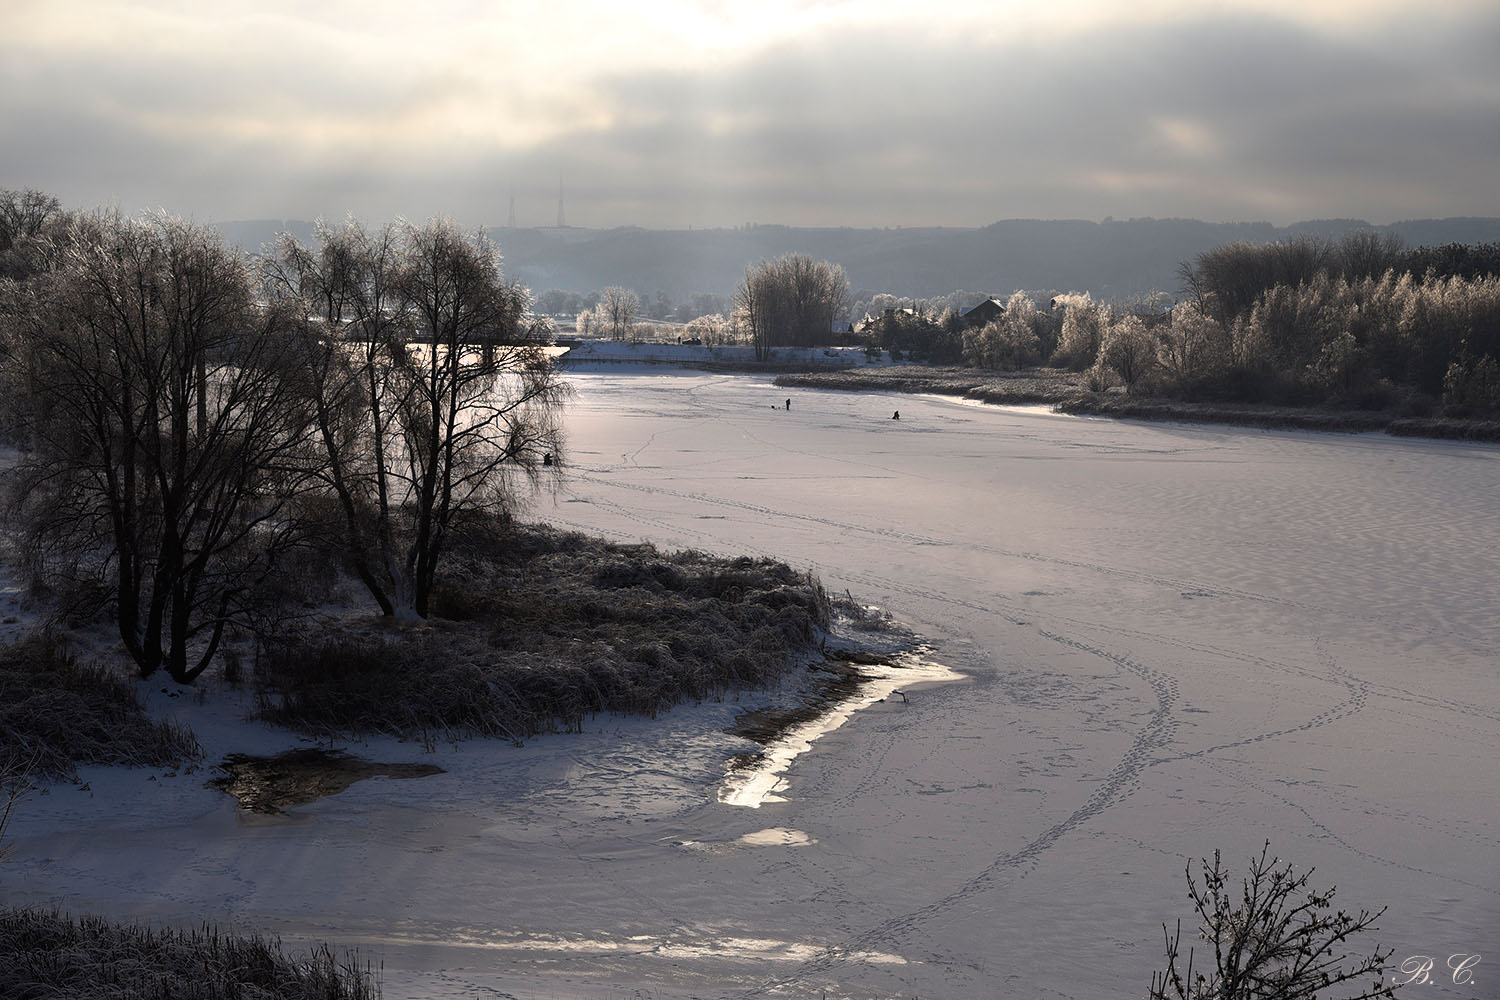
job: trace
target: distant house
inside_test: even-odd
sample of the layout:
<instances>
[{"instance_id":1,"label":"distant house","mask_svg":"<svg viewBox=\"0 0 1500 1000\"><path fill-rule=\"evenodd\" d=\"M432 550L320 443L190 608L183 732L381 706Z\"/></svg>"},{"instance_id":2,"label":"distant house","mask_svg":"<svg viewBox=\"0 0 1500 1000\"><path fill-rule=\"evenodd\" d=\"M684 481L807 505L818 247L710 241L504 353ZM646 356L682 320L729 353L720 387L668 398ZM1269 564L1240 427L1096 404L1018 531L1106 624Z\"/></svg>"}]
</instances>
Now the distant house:
<instances>
[{"instance_id":1,"label":"distant house","mask_svg":"<svg viewBox=\"0 0 1500 1000\"><path fill-rule=\"evenodd\" d=\"M914 324L926 323L928 321L917 310L909 307L893 308L890 307L883 309L881 316L873 319L867 319L864 325L867 332L877 336L886 336L892 331L910 327Z\"/></svg>"},{"instance_id":2,"label":"distant house","mask_svg":"<svg viewBox=\"0 0 1500 1000\"><path fill-rule=\"evenodd\" d=\"M964 312L961 317L969 328L981 327L999 318L1005 311L1005 305L993 296Z\"/></svg>"}]
</instances>

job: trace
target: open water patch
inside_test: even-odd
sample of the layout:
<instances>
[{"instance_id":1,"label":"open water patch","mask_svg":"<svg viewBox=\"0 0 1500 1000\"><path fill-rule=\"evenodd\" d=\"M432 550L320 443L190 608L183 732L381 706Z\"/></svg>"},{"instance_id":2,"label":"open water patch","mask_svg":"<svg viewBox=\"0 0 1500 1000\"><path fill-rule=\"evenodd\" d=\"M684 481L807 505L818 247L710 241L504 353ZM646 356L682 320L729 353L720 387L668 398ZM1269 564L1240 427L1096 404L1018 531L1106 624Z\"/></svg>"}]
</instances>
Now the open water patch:
<instances>
[{"instance_id":1,"label":"open water patch","mask_svg":"<svg viewBox=\"0 0 1500 1000\"><path fill-rule=\"evenodd\" d=\"M227 774L207 783L235 797L246 811L267 814L280 814L289 806L307 803L322 797L340 793L358 781L372 777L415 778L444 773L442 768L431 764L371 762L334 749L300 748L272 756L230 754L217 767Z\"/></svg>"}]
</instances>

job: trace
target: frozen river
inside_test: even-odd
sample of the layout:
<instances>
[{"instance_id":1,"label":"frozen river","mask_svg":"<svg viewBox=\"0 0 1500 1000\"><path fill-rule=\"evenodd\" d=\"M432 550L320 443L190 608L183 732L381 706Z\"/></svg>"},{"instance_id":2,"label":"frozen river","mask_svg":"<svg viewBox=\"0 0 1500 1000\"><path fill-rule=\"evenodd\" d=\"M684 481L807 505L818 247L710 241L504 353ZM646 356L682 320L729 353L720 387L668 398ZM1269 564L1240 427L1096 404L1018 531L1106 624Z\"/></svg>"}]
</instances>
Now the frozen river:
<instances>
[{"instance_id":1,"label":"frozen river","mask_svg":"<svg viewBox=\"0 0 1500 1000\"><path fill-rule=\"evenodd\" d=\"M1128 423L977 406L950 399L780 390L755 377L658 372L575 374L565 489L538 502L539 518L620 539L778 557L897 615L935 647L934 658L967 676L870 706L791 764L778 801L751 810L717 801L721 761L740 745L717 730L743 704L694 706L657 721L600 720L586 736L539 738L522 750L468 744L436 755L449 774L419 782L365 782L283 820L246 819L206 792L124 788L108 822L71 791L25 802L6 890L17 897L174 922L201 918L357 944L385 959L386 996L638 997L1099 998L1143 995L1161 961L1161 923L1190 920L1183 865L1218 848L1237 872L1265 840L1350 908L1390 906L1377 939L1406 956L1481 955L1472 983L1421 986L1424 998L1497 997L1500 968L1500 448L1386 438Z\"/></svg>"},{"instance_id":2,"label":"frozen river","mask_svg":"<svg viewBox=\"0 0 1500 1000\"><path fill-rule=\"evenodd\" d=\"M695 915L743 933L832 945L836 951L766 976L804 989L837 982L857 995L1100 997L1142 993L1160 956L1160 923L1185 913L1184 860L1221 850L1237 868L1263 843L1338 887L1342 906L1389 907L1379 939L1405 955L1487 953L1489 988L1500 988L1500 449L1374 437L1112 422L983 407L946 399L835 393L788 392L741 377L581 376L572 427L571 495L552 516L578 527L670 546L778 555L908 620L974 682L940 688L860 719L797 764L773 825L804 831L815 844L764 852L740 884L712 881L715 903ZM901 956L907 965L844 959L839 949Z\"/></svg>"}]
</instances>

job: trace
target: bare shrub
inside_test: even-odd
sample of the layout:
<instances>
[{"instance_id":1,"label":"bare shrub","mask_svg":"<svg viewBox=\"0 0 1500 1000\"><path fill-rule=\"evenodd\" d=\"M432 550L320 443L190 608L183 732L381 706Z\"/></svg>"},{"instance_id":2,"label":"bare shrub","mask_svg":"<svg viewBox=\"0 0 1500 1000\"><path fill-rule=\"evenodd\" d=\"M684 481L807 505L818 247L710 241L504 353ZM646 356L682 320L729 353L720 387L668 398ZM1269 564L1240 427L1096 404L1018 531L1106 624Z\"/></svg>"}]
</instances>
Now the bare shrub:
<instances>
[{"instance_id":1,"label":"bare shrub","mask_svg":"<svg viewBox=\"0 0 1500 1000\"><path fill-rule=\"evenodd\" d=\"M1269 856L1269 842L1258 857L1253 857L1241 891L1235 894L1216 850L1213 862L1201 861L1201 883L1194 875L1191 861L1186 870L1190 898L1200 921L1200 939L1212 950L1212 963L1205 970L1196 966L1196 949L1190 948L1184 965L1180 950L1181 921L1173 934L1163 925L1166 942L1166 970L1154 974L1148 1000L1315 1000L1327 990L1342 987L1359 991L1347 994L1348 1000L1367 1000L1394 995L1394 987L1382 983L1383 966L1393 952L1376 947L1370 955L1345 966L1350 957L1344 950L1348 938L1373 928L1382 913L1330 911L1335 890L1307 891L1312 869L1298 876L1291 865ZM1362 990L1355 982L1373 976L1376 982Z\"/></svg>"}]
</instances>

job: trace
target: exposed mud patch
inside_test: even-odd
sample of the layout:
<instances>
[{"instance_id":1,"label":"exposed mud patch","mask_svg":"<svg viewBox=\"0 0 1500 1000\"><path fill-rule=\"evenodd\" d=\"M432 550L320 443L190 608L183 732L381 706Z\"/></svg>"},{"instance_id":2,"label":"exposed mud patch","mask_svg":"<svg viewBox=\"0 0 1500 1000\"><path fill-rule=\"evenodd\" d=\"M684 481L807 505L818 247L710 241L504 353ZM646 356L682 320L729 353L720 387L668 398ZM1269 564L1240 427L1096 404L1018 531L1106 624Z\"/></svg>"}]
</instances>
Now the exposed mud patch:
<instances>
[{"instance_id":1,"label":"exposed mud patch","mask_svg":"<svg viewBox=\"0 0 1500 1000\"><path fill-rule=\"evenodd\" d=\"M340 793L357 781L372 777L415 778L444 773L442 768L429 764L385 764L363 760L341 751L303 748L268 757L232 753L217 767L227 772L226 776L211 780L208 785L224 791L238 799L243 809L257 813L280 814L286 807L310 802L322 797Z\"/></svg>"}]
</instances>

